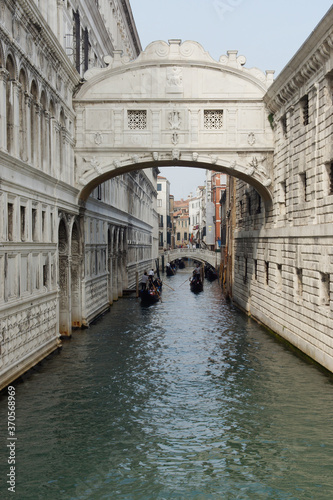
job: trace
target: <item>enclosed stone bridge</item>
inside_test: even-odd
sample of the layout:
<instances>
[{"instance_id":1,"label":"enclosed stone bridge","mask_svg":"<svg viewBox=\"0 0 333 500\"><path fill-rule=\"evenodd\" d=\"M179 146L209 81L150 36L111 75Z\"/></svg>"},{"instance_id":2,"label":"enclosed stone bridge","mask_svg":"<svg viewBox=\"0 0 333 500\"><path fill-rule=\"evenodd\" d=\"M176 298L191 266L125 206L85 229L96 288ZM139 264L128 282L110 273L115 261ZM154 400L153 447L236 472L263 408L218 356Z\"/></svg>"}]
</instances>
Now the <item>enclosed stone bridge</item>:
<instances>
[{"instance_id":1,"label":"enclosed stone bridge","mask_svg":"<svg viewBox=\"0 0 333 500\"><path fill-rule=\"evenodd\" d=\"M202 168L222 172L241 179L254 187L262 197L267 209L271 206L273 187L273 134L263 98L273 79L272 72L263 73L256 68L245 69L245 57L237 55L237 51L229 51L216 62L197 42L170 39L168 43L161 41L151 43L134 62L116 52L113 57L106 57L107 68L89 70L85 75L86 82L78 92L74 100L77 130L75 183L79 191L78 200L82 205L96 185L110 178L132 171L158 166L185 166Z\"/></svg>"},{"instance_id":2,"label":"enclosed stone bridge","mask_svg":"<svg viewBox=\"0 0 333 500\"><path fill-rule=\"evenodd\" d=\"M207 263L217 269L220 264L221 258L221 253L202 248L179 248L167 251L160 255L160 261L163 254L164 256L164 263L171 262L177 259L182 258L187 258Z\"/></svg>"}]
</instances>

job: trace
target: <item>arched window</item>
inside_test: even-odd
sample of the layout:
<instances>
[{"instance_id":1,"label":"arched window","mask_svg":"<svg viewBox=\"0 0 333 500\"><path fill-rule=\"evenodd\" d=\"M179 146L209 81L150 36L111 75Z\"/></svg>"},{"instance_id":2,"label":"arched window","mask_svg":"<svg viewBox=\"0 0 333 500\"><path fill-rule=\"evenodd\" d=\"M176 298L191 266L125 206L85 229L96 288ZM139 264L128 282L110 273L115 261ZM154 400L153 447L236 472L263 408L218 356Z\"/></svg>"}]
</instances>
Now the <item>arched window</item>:
<instances>
[{"instance_id":1,"label":"arched window","mask_svg":"<svg viewBox=\"0 0 333 500\"><path fill-rule=\"evenodd\" d=\"M60 168L60 173L62 174L65 170L66 164L65 166L66 159L66 155L64 138L63 136L66 124L64 111L61 108L60 117L60 121L59 142L59 148Z\"/></svg>"},{"instance_id":2,"label":"arched window","mask_svg":"<svg viewBox=\"0 0 333 500\"><path fill-rule=\"evenodd\" d=\"M47 170L47 161L48 129L48 123L46 115L47 111L47 107L46 96L44 91L42 91L40 100L41 108L41 165L43 170Z\"/></svg>"},{"instance_id":3,"label":"arched window","mask_svg":"<svg viewBox=\"0 0 333 500\"><path fill-rule=\"evenodd\" d=\"M49 126L49 142L48 140L49 148L49 153L50 171L51 175L54 175L54 147L55 136L56 132L54 127L55 111L55 107L53 102L51 99L49 106L50 119Z\"/></svg>"},{"instance_id":4,"label":"arched window","mask_svg":"<svg viewBox=\"0 0 333 500\"><path fill-rule=\"evenodd\" d=\"M9 75L6 85L6 116L7 138L7 143L6 147L8 152L11 153L13 148L13 142L14 112L13 108L14 104L14 100L13 81L15 78L15 67L14 63L13 58L9 55L6 62L6 70L8 71Z\"/></svg>"},{"instance_id":5,"label":"arched window","mask_svg":"<svg viewBox=\"0 0 333 500\"><path fill-rule=\"evenodd\" d=\"M19 81L21 86L19 97L19 153L21 159L26 160L27 158L27 124L26 119L27 121L26 98L25 94L27 91L27 80L25 70L21 69L19 77Z\"/></svg>"},{"instance_id":6,"label":"arched window","mask_svg":"<svg viewBox=\"0 0 333 500\"><path fill-rule=\"evenodd\" d=\"M37 86L35 81L32 81L31 88L30 92L32 97L31 110L31 160L33 165L37 167L38 149L38 123L36 113L36 106L38 102L38 91Z\"/></svg>"}]
</instances>

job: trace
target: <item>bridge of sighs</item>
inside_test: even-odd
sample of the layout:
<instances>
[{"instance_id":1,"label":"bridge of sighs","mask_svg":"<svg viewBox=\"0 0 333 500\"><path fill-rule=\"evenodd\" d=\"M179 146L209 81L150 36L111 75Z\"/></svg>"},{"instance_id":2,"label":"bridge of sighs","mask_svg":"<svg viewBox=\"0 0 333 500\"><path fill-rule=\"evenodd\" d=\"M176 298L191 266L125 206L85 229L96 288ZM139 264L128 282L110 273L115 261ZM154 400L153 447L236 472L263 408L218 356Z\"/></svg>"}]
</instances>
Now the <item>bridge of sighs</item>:
<instances>
[{"instance_id":1,"label":"bridge of sighs","mask_svg":"<svg viewBox=\"0 0 333 500\"><path fill-rule=\"evenodd\" d=\"M222 172L244 180L256 189L264 201L266 210L270 209L273 186L273 135L263 97L273 79L273 72L269 71L265 74L256 68L248 69L244 67L245 58L230 50L216 62L198 43L192 41L170 40L153 42L133 62L116 52L113 57L106 57L107 68L89 70L85 75L86 81L73 100L77 116L76 171L76 185L80 192L79 196L82 206L92 190L101 182L127 172L158 166L184 166L204 168Z\"/></svg>"}]
</instances>

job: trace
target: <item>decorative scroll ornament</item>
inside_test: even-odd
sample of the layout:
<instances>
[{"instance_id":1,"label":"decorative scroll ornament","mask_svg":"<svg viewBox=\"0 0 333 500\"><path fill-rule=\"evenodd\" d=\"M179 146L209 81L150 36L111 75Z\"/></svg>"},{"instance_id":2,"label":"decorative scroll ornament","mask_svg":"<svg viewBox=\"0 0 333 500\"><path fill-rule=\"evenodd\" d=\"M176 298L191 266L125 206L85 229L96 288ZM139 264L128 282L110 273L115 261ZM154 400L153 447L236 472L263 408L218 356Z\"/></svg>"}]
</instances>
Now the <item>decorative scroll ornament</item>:
<instances>
[{"instance_id":1,"label":"decorative scroll ornament","mask_svg":"<svg viewBox=\"0 0 333 500\"><path fill-rule=\"evenodd\" d=\"M256 140L255 136L253 132L252 132L248 134L248 141L249 145L253 146L255 144Z\"/></svg>"},{"instance_id":2,"label":"decorative scroll ornament","mask_svg":"<svg viewBox=\"0 0 333 500\"><path fill-rule=\"evenodd\" d=\"M172 142L174 145L178 144L179 138L178 134L176 132L172 134Z\"/></svg>"},{"instance_id":3,"label":"decorative scroll ornament","mask_svg":"<svg viewBox=\"0 0 333 500\"><path fill-rule=\"evenodd\" d=\"M180 128L181 120L180 113L177 111L173 111L169 113L169 119L170 129L173 130L179 130Z\"/></svg>"},{"instance_id":4,"label":"decorative scroll ornament","mask_svg":"<svg viewBox=\"0 0 333 500\"><path fill-rule=\"evenodd\" d=\"M97 132L94 137L94 141L96 145L100 145L103 141L103 136L101 132Z\"/></svg>"},{"instance_id":5,"label":"decorative scroll ornament","mask_svg":"<svg viewBox=\"0 0 333 500\"><path fill-rule=\"evenodd\" d=\"M139 156L138 155L134 155L133 154L132 159L134 163L138 163L139 161Z\"/></svg>"},{"instance_id":6,"label":"decorative scroll ornament","mask_svg":"<svg viewBox=\"0 0 333 500\"><path fill-rule=\"evenodd\" d=\"M114 159L113 164L116 168L119 168L120 164L120 161L119 160L115 160Z\"/></svg>"},{"instance_id":7,"label":"decorative scroll ornament","mask_svg":"<svg viewBox=\"0 0 333 500\"><path fill-rule=\"evenodd\" d=\"M237 163L235 159L234 161L230 163L229 168L231 169L235 169L237 165Z\"/></svg>"},{"instance_id":8,"label":"decorative scroll ornament","mask_svg":"<svg viewBox=\"0 0 333 500\"><path fill-rule=\"evenodd\" d=\"M211 155L210 158L211 158L211 162L212 164L216 164L218 159L219 158L215 155Z\"/></svg>"}]
</instances>

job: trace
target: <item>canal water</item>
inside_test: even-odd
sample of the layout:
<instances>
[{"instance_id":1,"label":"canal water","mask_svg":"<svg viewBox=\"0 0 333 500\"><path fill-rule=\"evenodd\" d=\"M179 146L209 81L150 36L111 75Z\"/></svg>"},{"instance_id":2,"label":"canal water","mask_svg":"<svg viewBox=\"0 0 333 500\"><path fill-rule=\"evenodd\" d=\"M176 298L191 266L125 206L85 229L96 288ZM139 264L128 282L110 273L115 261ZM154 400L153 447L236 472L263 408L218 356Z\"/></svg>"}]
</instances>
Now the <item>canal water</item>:
<instances>
[{"instance_id":1,"label":"canal water","mask_svg":"<svg viewBox=\"0 0 333 500\"><path fill-rule=\"evenodd\" d=\"M189 290L190 269L185 269L170 278L164 277L163 302L144 308L136 298L124 298L113 305L111 311L87 330L75 332L71 340L64 343L61 353L45 362L22 383L16 383L16 494L9 493L5 483L8 470L6 445L7 433L7 394L0 399L1 436L1 498L34 499L127 499L131 500L182 499L274 499L333 499L333 386L331 378L303 360L225 300L217 283L205 282L204 292L196 295Z\"/></svg>"}]
</instances>

